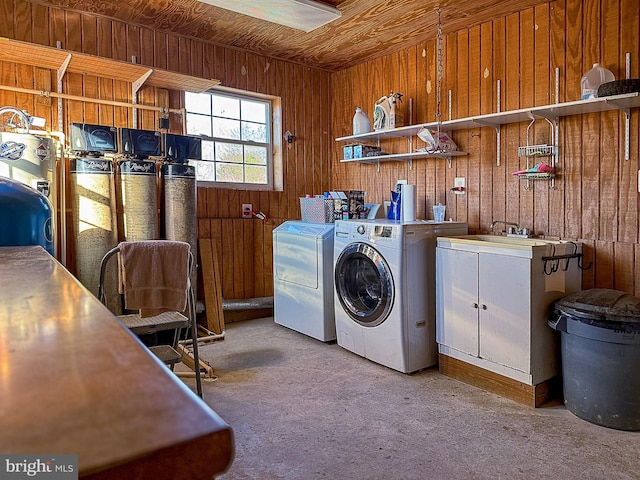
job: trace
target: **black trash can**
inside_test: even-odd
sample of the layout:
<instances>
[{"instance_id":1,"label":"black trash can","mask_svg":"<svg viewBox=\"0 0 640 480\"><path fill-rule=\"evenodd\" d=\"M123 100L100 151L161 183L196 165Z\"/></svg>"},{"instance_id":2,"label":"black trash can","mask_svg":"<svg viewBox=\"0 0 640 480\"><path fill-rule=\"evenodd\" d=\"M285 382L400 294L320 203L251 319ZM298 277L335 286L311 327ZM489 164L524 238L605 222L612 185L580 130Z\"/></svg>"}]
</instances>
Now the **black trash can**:
<instances>
[{"instance_id":1,"label":"black trash can","mask_svg":"<svg viewBox=\"0 0 640 480\"><path fill-rule=\"evenodd\" d=\"M592 423L620 430L640 430L640 299L621 291L606 289L591 289L574 293L555 302L548 323L553 328L561 332L561 349L564 402L568 410L577 416Z\"/></svg>"}]
</instances>

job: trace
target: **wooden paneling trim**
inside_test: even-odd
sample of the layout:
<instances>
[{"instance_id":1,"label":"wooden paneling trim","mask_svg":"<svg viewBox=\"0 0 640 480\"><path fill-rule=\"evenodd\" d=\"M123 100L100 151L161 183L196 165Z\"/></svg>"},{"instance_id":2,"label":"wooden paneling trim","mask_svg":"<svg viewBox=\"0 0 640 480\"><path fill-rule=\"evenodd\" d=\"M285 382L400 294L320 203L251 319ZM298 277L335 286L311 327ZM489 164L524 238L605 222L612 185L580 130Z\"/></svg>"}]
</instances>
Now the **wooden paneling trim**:
<instances>
[{"instance_id":1,"label":"wooden paneling trim","mask_svg":"<svg viewBox=\"0 0 640 480\"><path fill-rule=\"evenodd\" d=\"M221 273L221 290L223 299L240 299L273 296L273 229L288 219L280 218L263 221L256 219L199 219L198 224L198 238L203 239L210 239L218 254L218 268ZM200 280L199 285L201 299L203 294ZM233 256L227 253L234 252Z\"/></svg>"}]
</instances>

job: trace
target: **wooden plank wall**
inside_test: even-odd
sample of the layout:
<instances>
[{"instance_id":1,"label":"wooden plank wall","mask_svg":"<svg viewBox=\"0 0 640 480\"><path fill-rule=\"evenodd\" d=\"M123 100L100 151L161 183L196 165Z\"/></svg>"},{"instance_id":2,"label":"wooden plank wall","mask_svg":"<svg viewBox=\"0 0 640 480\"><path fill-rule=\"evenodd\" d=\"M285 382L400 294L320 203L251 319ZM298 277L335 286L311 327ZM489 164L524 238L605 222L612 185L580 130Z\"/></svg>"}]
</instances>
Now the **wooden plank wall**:
<instances>
[{"instance_id":1,"label":"wooden plank wall","mask_svg":"<svg viewBox=\"0 0 640 480\"><path fill-rule=\"evenodd\" d=\"M331 189L362 189L369 192L368 201L381 202L388 199L397 179L405 179L418 186L418 218L431 218L431 206L437 202L448 203L448 215L469 223L470 232L487 232L492 220L515 221L539 234L584 241L586 260L594 265L583 273L584 287L609 287L640 294L640 282L635 272L636 261L640 261L637 182L639 138L638 109L631 113L631 160L624 160L624 115L615 112L563 118L560 123L560 160L555 190L538 181L527 191L510 173L524 167L524 159L517 158L517 146L526 144L526 124L508 125L502 128L501 165L496 165L495 130L488 128L454 132L454 140L469 156L455 159L451 169L444 160L429 159L414 161L412 170L404 163L384 163L378 173L373 166L340 163L341 147L333 138L350 134L355 106L361 106L371 116L375 100L392 90L404 93L403 109L407 117L410 102L412 122L436 121L438 70L436 38L333 74L319 70L121 22L21 0L0 0L0 36L51 46L60 41L63 48L126 61L134 54L141 64L193 75L220 78L223 85L282 97L284 130L291 130L298 139L284 153L284 187L282 192L268 192L199 188L197 213L200 238L217 238L222 265L224 298L247 298L272 295L271 233L284 219L299 218L298 197ZM639 78L640 22L637 0L559 0L447 35L443 38L441 111L443 120L497 111L497 79L501 82L500 106L502 111L580 98L580 77L598 60L623 79L626 52L631 52L631 77ZM63 92L130 102L130 84L109 79L107 71L104 77L66 75ZM64 125L78 121L131 127L131 111L125 108L64 101ZM54 72L0 62L0 84L39 89L55 80ZM44 118L57 129L57 102L1 91L0 104L19 107ZM140 93L140 103L153 104L168 96L170 108L182 107L181 92L144 88ZM242 202L266 213L269 221L239 220ZM455 177L466 177L468 194L446 198ZM548 143L549 128L541 122L535 122L534 143ZM139 114L139 128L156 128L155 114ZM387 146L393 151L403 151L407 146L401 140ZM555 96L555 67L560 69L559 97ZM181 131L179 117L172 116L172 130Z\"/></svg>"},{"instance_id":2,"label":"wooden plank wall","mask_svg":"<svg viewBox=\"0 0 640 480\"><path fill-rule=\"evenodd\" d=\"M414 160L413 167L397 162L382 163L378 172L375 166L341 162L341 144L333 151L332 189L360 189L368 191L368 201L379 203L388 200L398 178L418 186L417 218L433 218L431 206L440 202L448 204L447 215L469 224L470 233L488 233L492 220L516 221L536 234L584 241L585 261L594 265L583 273L583 287L613 288L640 295L640 279L634 267L640 258L638 239L638 185L639 109L632 110L630 124L630 160L624 160L624 113L612 112L566 117L560 120L560 154L555 189L551 190L547 182L532 182L529 190L510 173L525 168L526 159L517 157L517 146L526 145L526 123L506 125L501 130L501 165L496 164L496 133L492 127L453 132L459 150L469 152L469 156L454 158L451 169L443 159ZM625 53L631 53L631 79L640 77L640 11L636 0L559 0L444 36L442 46L441 119L458 118L498 111L497 83L500 79L500 107L502 111L580 99L580 78L597 61L612 71L618 79L625 78ZM372 118L374 101L393 90L404 94L402 108L406 116L411 100L413 123L437 121L437 38L334 74L331 79L332 134L336 137L351 135L351 120L356 106L361 106ZM553 143L548 123L538 120L531 131L530 144ZM466 177L467 194L446 196L456 177ZM384 142L384 150L401 154L408 148L404 140ZM556 99L555 69L560 71L559 94Z\"/></svg>"},{"instance_id":3,"label":"wooden plank wall","mask_svg":"<svg viewBox=\"0 0 640 480\"><path fill-rule=\"evenodd\" d=\"M273 228L288 218L300 218L299 197L329 190L331 137L329 133L329 72L215 45L98 16L45 6L24 0L0 0L0 36L53 47L60 41L61 48L128 62L134 55L140 64L200 77L220 79L224 86L281 97L283 110L282 127L296 134L296 140L283 154L284 189L277 192L198 188L197 216L200 238L216 238L222 266L224 298L249 298L273 295L271 241ZM93 103L64 100L63 131L68 134L68 124L76 122L155 129L159 121L154 112L138 111L138 125L132 125L132 112L128 108L97 105ZM63 82L63 93L127 102L131 101L131 84L110 80L108 71L103 77L67 73ZM57 100L45 102L31 95L0 91L0 105L14 106L46 119L48 128L59 131L57 119ZM36 84L43 77L56 88L55 72L0 62L0 84L27 88L48 89ZM168 96L170 108L182 108L182 92L143 87L139 94L138 103L156 105ZM268 221L241 219L241 203L251 203L255 211L263 211ZM181 134L182 124L179 115L171 115L171 130ZM73 271L73 235L69 232L70 256L68 263Z\"/></svg>"}]
</instances>

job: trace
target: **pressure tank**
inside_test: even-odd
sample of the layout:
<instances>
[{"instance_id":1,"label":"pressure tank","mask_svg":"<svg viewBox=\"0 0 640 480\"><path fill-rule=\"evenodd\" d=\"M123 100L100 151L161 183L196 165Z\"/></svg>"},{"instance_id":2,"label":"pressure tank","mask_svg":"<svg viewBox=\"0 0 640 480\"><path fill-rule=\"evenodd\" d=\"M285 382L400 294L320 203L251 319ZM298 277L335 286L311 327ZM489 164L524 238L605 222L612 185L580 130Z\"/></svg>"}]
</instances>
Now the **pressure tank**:
<instances>
[{"instance_id":1,"label":"pressure tank","mask_svg":"<svg viewBox=\"0 0 640 480\"><path fill-rule=\"evenodd\" d=\"M124 240L129 241L154 240L159 238L158 203L157 198L156 165L154 161L136 160L126 160L119 162L120 182L120 187L124 226Z\"/></svg>"},{"instance_id":2,"label":"pressure tank","mask_svg":"<svg viewBox=\"0 0 640 480\"><path fill-rule=\"evenodd\" d=\"M0 246L16 246L39 245L46 249L50 254L54 256L54 230L51 204L45 195L34 189L16 180L0 177Z\"/></svg>"},{"instance_id":3,"label":"pressure tank","mask_svg":"<svg viewBox=\"0 0 640 480\"><path fill-rule=\"evenodd\" d=\"M195 167L187 164L164 164L162 168L162 173L164 196L164 235L167 240L182 241L190 244L193 255L197 259L197 229L196 206L197 192L195 172ZM191 282L195 292L197 290L197 272L194 267L191 276Z\"/></svg>"},{"instance_id":4,"label":"pressure tank","mask_svg":"<svg viewBox=\"0 0 640 480\"><path fill-rule=\"evenodd\" d=\"M76 276L84 286L97 296L101 260L106 253L118 243L115 201L115 178L112 161L102 157L79 157L70 159L70 182L72 198L72 214L75 237L75 250Z\"/></svg>"}]
</instances>

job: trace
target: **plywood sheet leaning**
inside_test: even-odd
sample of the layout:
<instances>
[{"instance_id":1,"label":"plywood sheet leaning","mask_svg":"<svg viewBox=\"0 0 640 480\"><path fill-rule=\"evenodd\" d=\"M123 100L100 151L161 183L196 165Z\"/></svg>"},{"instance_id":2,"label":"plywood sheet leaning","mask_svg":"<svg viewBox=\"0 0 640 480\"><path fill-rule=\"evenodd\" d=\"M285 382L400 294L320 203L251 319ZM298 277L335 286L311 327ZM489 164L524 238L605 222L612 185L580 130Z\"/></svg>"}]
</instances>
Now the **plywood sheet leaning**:
<instances>
[{"instance_id":1,"label":"plywood sheet leaning","mask_svg":"<svg viewBox=\"0 0 640 480\"><path fill-rule=\"evenodd\" d=\"M224 329L224 320L222 304L222 288L217 251L214 239L209 238L199 239L199 245L200 263L202 270L202 276L204 285L205 301L205 310L207 321L207 328L211 331L217 334L222 334Z\"/></svg>"}]
</instances>

